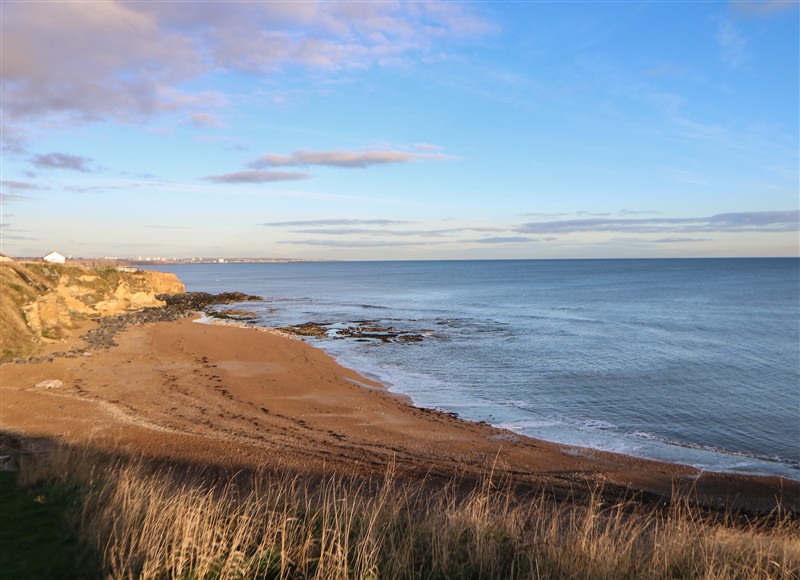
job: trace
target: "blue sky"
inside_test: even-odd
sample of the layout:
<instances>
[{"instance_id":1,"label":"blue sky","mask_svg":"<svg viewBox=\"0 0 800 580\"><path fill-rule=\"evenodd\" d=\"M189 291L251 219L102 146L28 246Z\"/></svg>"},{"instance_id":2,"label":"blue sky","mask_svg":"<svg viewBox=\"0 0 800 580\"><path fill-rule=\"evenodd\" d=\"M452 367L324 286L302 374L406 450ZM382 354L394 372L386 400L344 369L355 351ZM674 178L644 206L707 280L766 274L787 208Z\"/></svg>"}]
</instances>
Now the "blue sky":
<instances>
[{"instance_id":1,"label":"blue sky","mask_svg":"<svg viewBox=\"0 0 800 580\"><path fill-rule=\"evenodd\" d=\"M75 256L247 256L346 259L428 259L763 256L798 256L800 55L798 3L762 0L735 2L68 2L4 2L2 6L2 253L18 256L39 256L53 249Z\"/></svg>"}]
</instances>

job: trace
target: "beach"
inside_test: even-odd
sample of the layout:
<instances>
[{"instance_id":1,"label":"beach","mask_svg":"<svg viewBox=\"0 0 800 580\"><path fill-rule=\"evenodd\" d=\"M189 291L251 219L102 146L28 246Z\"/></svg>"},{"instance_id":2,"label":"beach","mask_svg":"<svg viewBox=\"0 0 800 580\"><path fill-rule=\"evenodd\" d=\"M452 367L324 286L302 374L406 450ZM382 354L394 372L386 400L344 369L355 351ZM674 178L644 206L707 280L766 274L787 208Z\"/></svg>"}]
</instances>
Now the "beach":
<instances>
[{"instance_id":1,"label":"beach","mask_svg":"<svg viewBox=\"0 0 800 580\"><path fill-rule=\"evenodd\" d=\"M285 468L309 475L337 473L369 477L392 470L398 477L429 480L478 479L489 475L523 488L546 489L557 495L602 488L605 494L668 499L674 491L688 492L702 504L768 513L778 502L788 510L800 511L800 482L780 478L704 472L687 467L537 440L433 410L421 409L376 383L341 365L322 351L299 340L258 329L205 324L187 319L129 326L115 338L119 345L108 349L85 349L80 355L27 364L4 364L0 373L0 410L4 435L22 439L31 438L158 459L196 463L228 469ZM51 345L51 350L84 349L80 338L72 338L68 345Z\"/></svg>"}]
</instances>

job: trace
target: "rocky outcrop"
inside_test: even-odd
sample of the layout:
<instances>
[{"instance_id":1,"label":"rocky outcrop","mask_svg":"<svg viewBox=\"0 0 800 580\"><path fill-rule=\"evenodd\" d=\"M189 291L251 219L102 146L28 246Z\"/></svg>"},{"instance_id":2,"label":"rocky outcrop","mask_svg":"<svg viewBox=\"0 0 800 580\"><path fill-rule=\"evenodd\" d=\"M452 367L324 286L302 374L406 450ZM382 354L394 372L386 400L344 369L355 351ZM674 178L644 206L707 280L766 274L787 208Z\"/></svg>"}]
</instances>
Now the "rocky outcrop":
<instances>
[{"instance_id":1,"label":"rocky outcrop","mask_svg":"<svg viewBox=\"0 0 800 580\"><path fill-rule=\"evenodd\" d=\"M161 294L178 294L184 292L184 286L174 274L150 271L119 271L113 267L91 268L80 266L51 264L40 262L2 262L0 266L0 338L2 342L0 360L4 361L36 352L42 344L63 339L71 335L78 321L87 319L111 316L119 313L165 305L155 296Z\"/></svg>"},{"instance_id":2,"label":"rocky outcrop","mask_svg":"<svg viewBox=\"0 0 800 580\"><path fill-rule=\"evenodd\" d=\"M37 363L51 361L57 358L76 358L80 356L92 356L91 352L117 346L115 339L117 335L128 327L152 323L175 321L200 311L209 316L234 320L244 320L228 313L248 313L248 317L258 317L252 312L233 309L219 314L211 307L212 305L261 300L259 296L252 296L236 292L232 293L211 294L202 292L190 292L178 294L161 294L157 297L164 302L164 306L146 307L134 311L120 313L100 318L97 326L80 337L84 341L82 346L74 346L68 350L36 356L22 356L14 358L13 362L20 364Z\"/></svg>"},{"instance_id":3,"label":"rocky outcrop","mask_svg":"<svg viewBox=\"0 0 800 580\"><path fill-rule=\"evenodd\" d=\"M155 296L159 299L164 301L167 306L176 306L188 310L201 311L210 305L221 304L229 304L252 301L260 301L264 299L259 296L250 295L239 292L226 292L218 294L213 294L205 292L190 292L178 294L166 293Z\"/></svg>"}]
</instances>

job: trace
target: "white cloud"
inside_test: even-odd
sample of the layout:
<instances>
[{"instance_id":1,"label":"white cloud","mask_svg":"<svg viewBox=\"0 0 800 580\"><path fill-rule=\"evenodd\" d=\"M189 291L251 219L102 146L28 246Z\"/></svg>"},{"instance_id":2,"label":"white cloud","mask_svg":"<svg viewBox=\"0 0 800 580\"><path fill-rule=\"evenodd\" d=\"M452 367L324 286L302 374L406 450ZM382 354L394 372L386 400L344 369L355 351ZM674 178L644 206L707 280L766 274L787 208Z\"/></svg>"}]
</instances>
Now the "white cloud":
<instances>
[{"instance_id":1,"label":"white cloud","mask_svg":"<svg viewBox=\"0 0 800 580\"><path fill-rule=\"evenodd\" d=\"M220 183L261 183L285 181L291 181L307 179L310 175L305 173L262 170L248 170L219 175L208 176L203 179L210 181Z\"/></svg>"},{"instance_id":2,"label":"white cloud","mask_svg":"<svg viewBox=\"0 0 800 580\"><path fill-rule=\"evenodd\" d=\"M200 56L189 37L162 28L156 15L147 13L136 6L110 0L97 2L49 2L45 3L19 2L4 3L2 25L3 47L2 55L3 109L15 119L65 114L85 119L114 117L128 119L132 116L152 114L168 105L161 91L165 85L172 85L199 73L203 68Z\"/></svg>"},{"instance_id":3,"label":"white cloud","mask_svg":"<svg viewBox=\"0 0 800 580\"><path fill-rule=\"evenodd\" d=\"M189 2L124 2L120 0L103 0L92 2L3 2L2 55L3 110L17 120L62 115L74 120L116 119L128 122L163 111L183 108L199 96L182 90L181 84L212 70L235 70L266 75L294 65L318 69L334 70L391 64L412 54L432 50L445 39L482 34L491 29L467 5L438 2Z\"/></svg>"},{"instance_id":4,"label":"white cloud","mask_svg":"<svg viewBox=\"0 0 800 580\"><path fill-rule=\"evenodd\" d=\"M428 159L439 160L450 159L446 155L439 153L418 153L387 149L358 152L341 150L333 151L321 151L297 150L288 155L266 154L247 165L251 167L275 167L319 165L346 168L363 168L374 165L382 165L408 162Z\"/></svg>"},{"instance_id":5,"label":"white cloud","mask_svg":"<svg viewBox=\"0 0 800 580\"><path fill-rule=\"evenodd\" d=\"M50 153L34 156L31 160L32 164L40 169L65 169L88 173L92 171L90 167L91 159L86 157L62 153Z\"/></svg>"}]
</instances>

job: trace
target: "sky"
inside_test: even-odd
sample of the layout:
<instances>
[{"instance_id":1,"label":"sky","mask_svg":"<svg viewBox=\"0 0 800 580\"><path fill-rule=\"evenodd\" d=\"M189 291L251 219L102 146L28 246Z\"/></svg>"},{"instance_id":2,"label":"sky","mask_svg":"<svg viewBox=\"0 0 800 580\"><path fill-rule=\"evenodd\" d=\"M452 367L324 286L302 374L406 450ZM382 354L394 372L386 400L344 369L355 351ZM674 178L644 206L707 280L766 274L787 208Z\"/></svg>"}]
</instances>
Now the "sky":
<instances>
[{"instance_id":1,"label":"sky","mask_svg":"<svg viewBox=\"0 0 800 580\"><path fill-rule=\"evenodd\" d=\"M1 1L2 254L39 257L53 250L76 257L257 257L362 260L797 256L800 252L800 80L800 11L797 0L690 1L380 2L253 1Z\"/></svg>"}]
</instances>

